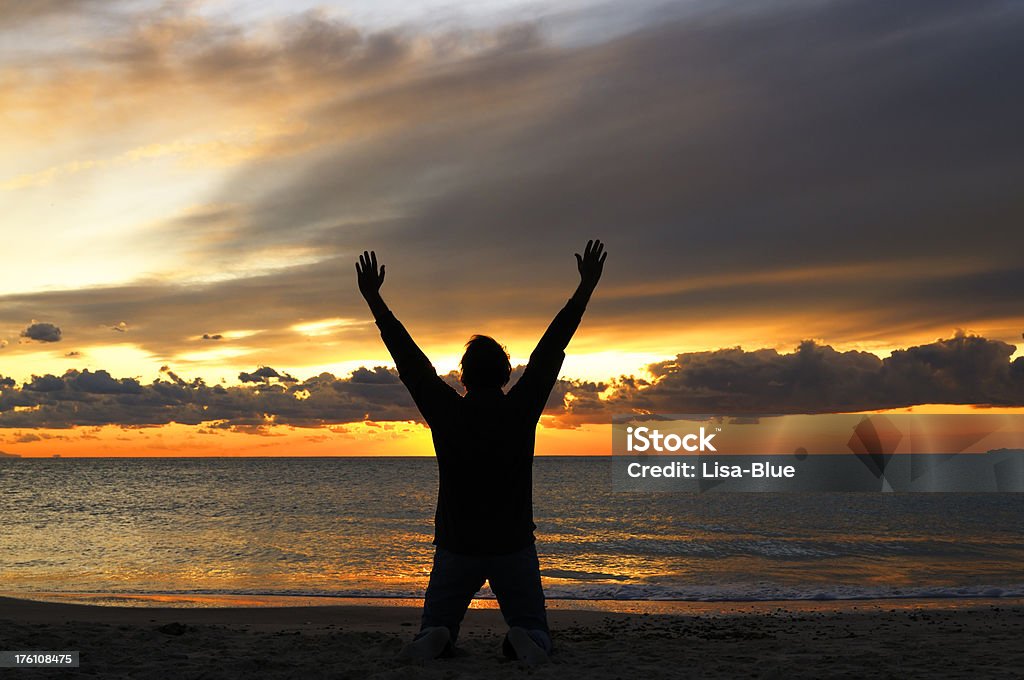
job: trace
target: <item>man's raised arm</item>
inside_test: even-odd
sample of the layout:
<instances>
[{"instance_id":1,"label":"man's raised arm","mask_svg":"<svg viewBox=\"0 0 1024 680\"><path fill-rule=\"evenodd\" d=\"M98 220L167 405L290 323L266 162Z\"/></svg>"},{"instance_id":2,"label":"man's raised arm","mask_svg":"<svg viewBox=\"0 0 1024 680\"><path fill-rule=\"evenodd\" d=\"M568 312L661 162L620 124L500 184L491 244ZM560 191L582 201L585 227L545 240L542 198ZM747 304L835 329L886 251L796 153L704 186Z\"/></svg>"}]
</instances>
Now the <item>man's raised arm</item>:
<instances>
[{"instance_id":1,"label":"man's raised arm","mask_svg":"<svg viewBox=\"0 0 1024 680\"><path fill-rule=\"evenodd\" d=\"M590 240L587 245L583 255L575 254L581 279L575 293L551 323L539 342L534 353L540 352L546 354L563 352L577 329L587 305L601 277L607 254L604 250L604 244L599 240Z\"/></svg>"},{"instance_id":2,"label":"man's raised arm","mask_svg":"<svg viewBox=\"0 0 1024 680\"><path fill-rule=\"evenodd\" d=\"M539 418L560 372L565 350L578 327L591 296L601 276L607 254L601 241L593 240L588 243L583 255L575 254L581 279L576 291L564 307L557 314L538 343L521 378L509 391L524 403L528 412L534 417Z\"/></svg>"},{"instance_id":3,"label":"man's raised arm","mask_svg":"<svg viewBox=\"0 0 1024 680\"><path fill-rule=\"evenodd\" d=\"M358 286L374 317L384 342L395 362L401 379L416 397L415 388L425 378L437 378L436 372L426 356L415 343L405 328L397 319L385 303L379 291L385 276L385 266L378 267L375 251L364 251L356 265Z\"/></svg>"}]
</instances>

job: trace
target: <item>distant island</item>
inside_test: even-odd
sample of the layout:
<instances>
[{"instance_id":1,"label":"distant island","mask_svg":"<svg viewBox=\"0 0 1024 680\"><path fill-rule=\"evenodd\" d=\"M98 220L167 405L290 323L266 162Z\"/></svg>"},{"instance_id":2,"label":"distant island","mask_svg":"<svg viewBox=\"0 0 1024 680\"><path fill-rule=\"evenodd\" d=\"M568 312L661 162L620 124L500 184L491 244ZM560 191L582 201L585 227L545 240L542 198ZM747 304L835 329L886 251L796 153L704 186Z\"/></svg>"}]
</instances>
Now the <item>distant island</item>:
<instances>
[{"instance_id":1,"label":"distant island","mask_svg":"<svg viewBox=\"0 0 1024 680\"><path fill-rule=\"evenodd\" d=\"M6 452L0 451L0 458L20 458L22 457L18 454L8 453Z\"/></svg>"}]
</instances>

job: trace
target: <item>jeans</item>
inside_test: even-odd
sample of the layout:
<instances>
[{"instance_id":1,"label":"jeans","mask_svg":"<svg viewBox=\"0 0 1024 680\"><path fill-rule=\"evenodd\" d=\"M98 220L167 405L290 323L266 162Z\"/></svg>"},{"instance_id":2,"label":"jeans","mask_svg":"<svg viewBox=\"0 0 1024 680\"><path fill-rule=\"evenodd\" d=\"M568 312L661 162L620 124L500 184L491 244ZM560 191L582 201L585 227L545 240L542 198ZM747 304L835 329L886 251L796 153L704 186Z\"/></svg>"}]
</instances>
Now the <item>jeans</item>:
<instances>
[{"instance_id":1,"label":"jeans","mask_svg":"<svg viewBox=\"0 0 1024 680\"><path fill-rule=\"evenodd\" d=\"M450 645L454 646L465 613L474 596L487 580L496 597L503 616L509 627L520 627L526 629L534 641L546 651L550 651L552 647L546 616L544 595L541 583L538 558L535 545L531 544L520 550L506 555L465 555L454 553L441 547L436 547L431 574L425 597L421 629L438 626L448 627L451 637ZM515 657L507 640L502 644L506 656Z\"/></svg>"}]
</instances>

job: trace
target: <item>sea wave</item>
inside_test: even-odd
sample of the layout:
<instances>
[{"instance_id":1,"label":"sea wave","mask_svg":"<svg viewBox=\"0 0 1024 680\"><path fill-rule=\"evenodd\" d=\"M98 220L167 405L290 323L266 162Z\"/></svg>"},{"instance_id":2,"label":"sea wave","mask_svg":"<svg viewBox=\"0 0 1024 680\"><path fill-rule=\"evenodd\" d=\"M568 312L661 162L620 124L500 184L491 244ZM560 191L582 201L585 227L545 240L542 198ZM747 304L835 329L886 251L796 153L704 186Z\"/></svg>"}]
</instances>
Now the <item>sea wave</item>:
<instances>
[{"instance_id":1,"label":"sea wave","mask_svg":"<svg viewBox=\"0 0 1024 680\"><path fill-rule=\"evenodd\" d=\"M762 588L738 587L681 587L629 584L602 585L583 584L576 586L558 586L545 588L546 599L553 600L639 602L679 602L720 603L769 602L960 599L1024 599L1024 584L998 586L984 585L965 587L916 587L900 588L848 586L819 587L805 589L768 586ZM215 589L192 589L152 592L141 592L137 590L108 590L104 594L114 596L142 596L163 595L188 596L232 596L326 598L422 600L423 590L383 588L357 589L321 590L284 589L280 590L250 589L219 590ZM477 599L494 600L494 594L486 587L477 595ZM51 590L50 593L72 595L74 591Z\"/></svg>"}]
</instances>

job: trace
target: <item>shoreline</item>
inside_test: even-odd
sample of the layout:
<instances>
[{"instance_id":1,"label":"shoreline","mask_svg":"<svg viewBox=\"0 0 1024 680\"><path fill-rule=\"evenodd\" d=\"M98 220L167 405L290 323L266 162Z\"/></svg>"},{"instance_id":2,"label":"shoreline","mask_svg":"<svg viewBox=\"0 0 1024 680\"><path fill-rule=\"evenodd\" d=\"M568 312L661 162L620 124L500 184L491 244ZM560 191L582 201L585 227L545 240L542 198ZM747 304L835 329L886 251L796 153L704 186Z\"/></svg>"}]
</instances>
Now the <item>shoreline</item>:
<instances>
[{"instance_id":1,"label":"shoreline","mask_svg":"<svg viewBox=\"0 0 1024 680\"><path fill-rule=\"evenodd\" d=\"M0 635L5 649L80 651L80 669L18 669L17 678L89 677L154 679L255 677L268 678L520 678L526 675L542 678L584 677L605 680L627 677L784 678L861 677L1013 677L1024 662L1024 604L1020 601L959 602L955 601L845 601L838 609L835 602L761 603L757 611L691 611L687 613L632 613L553 607L548 614L556 649L550 666L527 671L500 656L505 624L496 608L474 608L468 612L460 634L458 655L411 668L394 657L419 627L419 601L402 607L359 603L304 606L139 607L59 603L0 597Z\"/></svg>"},{"instance_id":2,"label":"shoreline","mask_svg":"<svg viewBox=\"0 0 1024 680\"><path fill-rule=\"evenodd\" d=\"M1024 607L1024 597L956 597L939 596L935 597L762 600L626 600L600 599L546 599L548 611L588 611L623 614L650 615L714 615L755 614L782 610L792 612L833 612L888 609L903 610L951 610L984 608L989 606ZM318 608L326 607L418 609L422 604L422 597L368 597L226 593L122 593L100 592L48 592L28 593L0 592L0 619L5 605L12 601L16 602L89 607L139 609L146 610ZM471 604L471 610L498 610L498 604L494 598L476 598Z\"/></svg>"}]
</instances>

